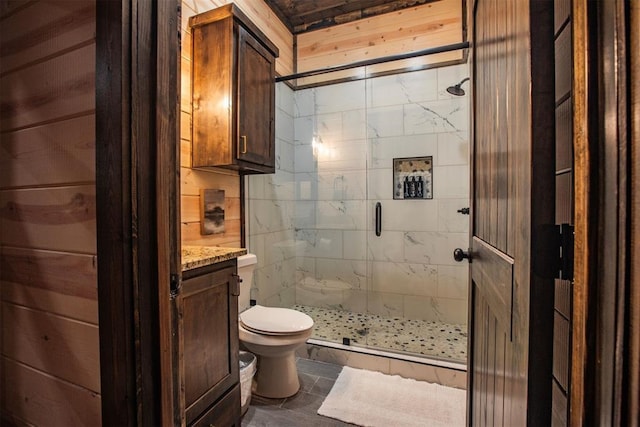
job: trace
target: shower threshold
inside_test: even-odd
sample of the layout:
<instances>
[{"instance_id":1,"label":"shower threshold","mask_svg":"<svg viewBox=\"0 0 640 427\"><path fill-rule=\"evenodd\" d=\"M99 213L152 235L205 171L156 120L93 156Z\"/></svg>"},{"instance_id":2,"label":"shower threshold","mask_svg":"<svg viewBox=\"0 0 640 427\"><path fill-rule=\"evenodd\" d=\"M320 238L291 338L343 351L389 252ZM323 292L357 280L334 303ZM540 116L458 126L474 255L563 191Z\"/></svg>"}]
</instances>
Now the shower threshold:
<instances>
[{"instance_id":1,"label":"shower threshold","mask_svg":"<svg viewBox=\"0 0 640 427\"><path fill-rule=\"evenodd\" d=\"M357 313L337 309L313 307L304 305L296 305L292 308L310 315L315 322L313 334L308 343L362 353L371 354L419 363L440 366L460 370L466 370L467 344L467 331L465 325L449 324L440 322L409 319L398 317L384 317L380 315ZM343 342L350 342L344 346Z\"/></svg>"}]
</instances>

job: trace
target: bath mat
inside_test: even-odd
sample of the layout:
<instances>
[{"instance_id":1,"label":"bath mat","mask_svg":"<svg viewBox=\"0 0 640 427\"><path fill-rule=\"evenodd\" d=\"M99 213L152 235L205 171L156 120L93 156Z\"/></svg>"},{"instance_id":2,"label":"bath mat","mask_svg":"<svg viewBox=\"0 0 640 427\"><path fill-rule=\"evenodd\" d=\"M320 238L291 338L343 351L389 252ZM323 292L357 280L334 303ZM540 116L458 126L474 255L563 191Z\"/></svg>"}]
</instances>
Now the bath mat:
<instances>
[{"instance_id":1,"label":"bath mat","mask_svg":"<svg viewBox=\"0 0 640 427\"><path fill-rule=\"evenodd\" d=\"M435 384L364 370L344 367L330 392L317 412L318 414L354 424L373 427L388 426L452 427L465 425L466 391Z\"/></svg>"}]
</instances>

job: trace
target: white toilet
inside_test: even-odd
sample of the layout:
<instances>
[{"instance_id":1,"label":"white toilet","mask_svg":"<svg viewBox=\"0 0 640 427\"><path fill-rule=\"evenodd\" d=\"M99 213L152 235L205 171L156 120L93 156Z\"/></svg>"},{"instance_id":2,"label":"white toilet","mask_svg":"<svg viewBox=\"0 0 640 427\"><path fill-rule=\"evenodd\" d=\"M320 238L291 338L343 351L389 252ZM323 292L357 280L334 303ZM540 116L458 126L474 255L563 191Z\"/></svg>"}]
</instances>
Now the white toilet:
<instances>
[{"instance_id":1,"label":"white toilet","mask_svg":"<svg viewBox=\"0 0 640 427\"><path fill-rule=\"evenodd\" d=\"M258 367L255 379L255 387L253 391L256 395L271 398L282 398L294 395L300 387L295 360L295 350L307 340L311 335L314 322L312 318L305 314L292 309L272 307L265 307L258 305L249 308L250 293L253 271L257 262L256 256L251 254L238 257L238 273L242 280L239 299L239 310L240 314L239 329L239 336L240 340L248 350L256 355L258 359Z\"/></svg>"}]
</instances>

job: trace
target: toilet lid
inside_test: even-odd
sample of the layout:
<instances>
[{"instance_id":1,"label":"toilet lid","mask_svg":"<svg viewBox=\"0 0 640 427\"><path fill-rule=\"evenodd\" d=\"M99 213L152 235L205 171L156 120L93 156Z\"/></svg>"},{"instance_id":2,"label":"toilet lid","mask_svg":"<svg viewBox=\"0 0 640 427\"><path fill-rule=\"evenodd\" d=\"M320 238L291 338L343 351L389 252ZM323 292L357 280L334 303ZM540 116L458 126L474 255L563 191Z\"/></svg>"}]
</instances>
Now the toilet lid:
<instances>
[{"instance_id":1,"label":"toilet lid","mask_svg":"<svg viewBox=\"0 0 640 427\"><path fill-rule=\"evenodd\" d=\"M261 333L274 335L293 334L305 331L313 327L313 319L304 313L292 309L273 307L267 307L256 305L245 311L240 314L240 321L245 328Z\"/></svg>"}]
</instances>

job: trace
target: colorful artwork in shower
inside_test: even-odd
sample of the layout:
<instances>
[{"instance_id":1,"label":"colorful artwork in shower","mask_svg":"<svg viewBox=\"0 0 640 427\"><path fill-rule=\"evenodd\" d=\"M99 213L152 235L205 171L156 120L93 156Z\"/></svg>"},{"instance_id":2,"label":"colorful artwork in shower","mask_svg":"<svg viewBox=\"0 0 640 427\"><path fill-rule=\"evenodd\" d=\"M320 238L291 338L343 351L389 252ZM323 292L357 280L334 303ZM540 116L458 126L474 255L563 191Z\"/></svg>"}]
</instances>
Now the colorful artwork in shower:
<instances>
[{"instance_id":1,"label":"colorful artwork in shower","mask_svg":"<svg viewBox=\"0 0 640 427\"><path fill-rule=\"evenodd\" d=\"M421 200L433 198L433 179L432 156L424 157L398 158L393 159L393 169L394 189L393 198L398 200Z\"/></svg>"},{"instance_id":2,"label":"colorful artwork in shower","mask_svg":"<svg viewBox=\"0 0 640 427\"><path fill-rule=\"evenodd\" d=\"M201 235L220 234L225 232L225 191L216 189L200 189L200 209Z\"/></svg>"}]
</instances>

